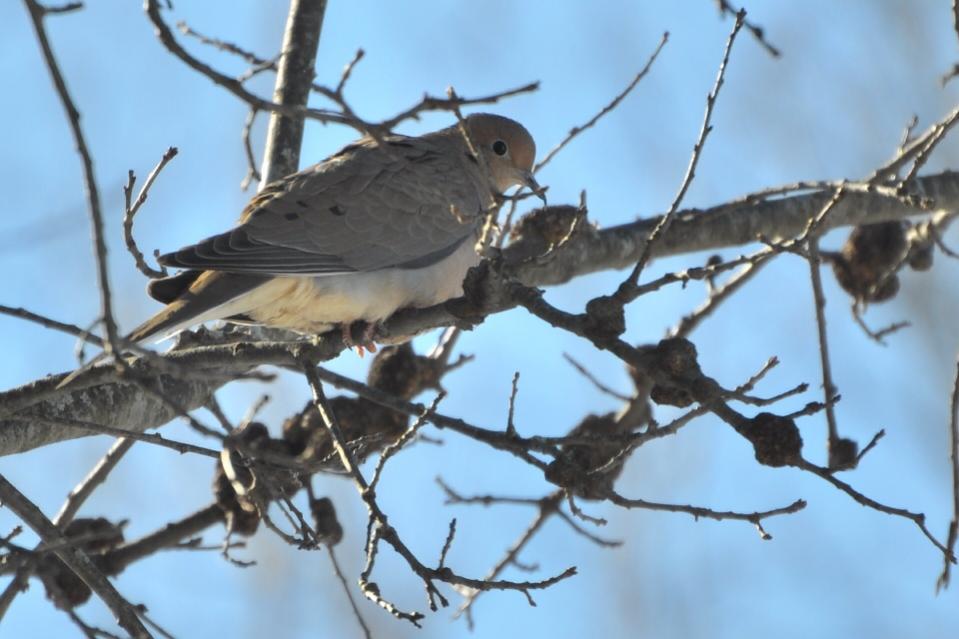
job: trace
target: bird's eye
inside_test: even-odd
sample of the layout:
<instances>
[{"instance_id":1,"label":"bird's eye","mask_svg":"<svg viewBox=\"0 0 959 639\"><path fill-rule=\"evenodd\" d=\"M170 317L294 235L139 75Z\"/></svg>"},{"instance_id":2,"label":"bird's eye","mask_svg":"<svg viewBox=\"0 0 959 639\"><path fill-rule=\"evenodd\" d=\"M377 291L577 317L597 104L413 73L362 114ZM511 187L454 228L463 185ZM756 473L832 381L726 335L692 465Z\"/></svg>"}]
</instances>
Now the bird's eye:
<instances>
[{"instance_id":1,"label":"bird's eye","mask_svg":"<svg viewBox=\"0 0 959 639\"><path fill-rule=\"evenodd\" d=\"M496 154L500 156L504 156L508 151L508 147L506 143L502 140L496 140L492 145L492 149Z\"/></svg>"}]
</instances>

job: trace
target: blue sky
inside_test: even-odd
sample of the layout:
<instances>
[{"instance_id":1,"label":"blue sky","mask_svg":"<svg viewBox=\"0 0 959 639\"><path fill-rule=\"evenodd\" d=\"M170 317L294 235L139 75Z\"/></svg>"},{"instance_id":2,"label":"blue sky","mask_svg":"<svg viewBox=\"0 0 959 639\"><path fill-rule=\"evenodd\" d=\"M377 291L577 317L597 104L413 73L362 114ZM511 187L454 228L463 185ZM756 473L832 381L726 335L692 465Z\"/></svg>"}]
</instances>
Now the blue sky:
<instances>
[{"instance_id":1,"label":"blue sky","mask_svg":"<svg viewBox=\"0 0 959 639\"><path fill-rule=\"evenodd\" d=\"M618 550L597 549L560 522L551 522L522 556L548 576L576 564L580 576L536 596L536 609L515 593L486 594L476 606L477 636L789 637L952 637L959 622L958 590L933 595L941 557L910 522L866 510L810 475L756 466L747 444L717 420L706 417L672 438L640 449L617 486L627 496L753 512L806 498L806 511L766 522L774 540L762 543L749 525L586 504L587 511L610 520L601 534L626 541ZM384 118L452 84L462 96L485 94L540 79L542 89L491 108L526 124L544 153L630 81L667 29L671 39L649 75L615 113L574 143L540 175L553 203L572 203L587 189L591 219L605 227L665 211L682 178L729 29L710 2L387 2L330 0L317 61L318 82L332 84L359 46L367 52L346 89L352 105L366 119ZM708 207L760 188L807 179L861 178L893 154L904 126L915 113L922 129L954 107L959 84L941 89L937 78L959 58L949 1L907 2L758 2L747 8L784 55L775 61L745 32L737 43L687 206ZM81 113L102 191L118 320L128 330L156 310L121 238L122 185L130 168L143 178L169 145L181 150L154 187L136 223L141 249L172 250L230 226L250 195L237 187L246 170L240 136L246 107L164 52L137 3L91 2L83 12L48 19L50 37ZM959 335L956 266L939 255L932 273L904 273L901 296L866 315L875 326L907 318L913 325L879 348L856 328L831 274L825 273L834 375L844 398L836 410L842 432L864 443L882 426L888 436L846 480L881 502L926 512L932 532L944 536L950 513L947 405ZM1 153L0 302L86 326L99 307L79 162L22 4L0 3L0 67L8 98L0 101ZM214 554L172 553L146 560L121 575L117 586L177 636L360 636L324 554L297 552L262 531L241 554L260 563L241 571ZM615 410L615 402L597 392L562 361L568 351L610 385L628 391L628 378L617 361L517 310L491 318L460 341L477 360L449 377L443 411L485 426L504 425L512 371L522 371L516 422L522 433L562 434L585 413ZM381 500L406 542L425 559L437 556L451 515L460 519L450 562L462 574L482 575L534 515L518 507L448 508L433 481L438 474L464 493L546 494L550 487L528 469L450 434L430 430L445 446L416 445L390 463ZM728 387L742 383L773 354L783 362L758 389L769 396L805 380L812 390L782 405L783 412L818 398L819 368L807 265L785 255L693 335L704 370ZM131 518L126 535L135 538L209 503L209 462L138 444L84 513ZM278 46L285 18L284 1L178 1L168 18L271 56ZM110 443L99 436L0 460L0 471L50 514ZM0 387L12 387L74 366L73 339L12 318L0 317ZM703 298L696 284L640 299L628 311L629 340L652 342ZM15 603L0 629L3 637L73 636L76 631L35 585ZM359 574L365 514L351 486L338 479L321 479L316 487L334 498L348 537L337 551L349 577ZM459 637L469 633L445 611L430 616L418 632L364 602L362 611L379 636ZM405 608L425 609L422 587L389 551L380 554L376 578L384 592ZM273 430L308 399L304 380L286 373L267 389L273 399L262 415ZM607 272L547 292L550 301L569 311L615 286L622 274ZM308 124L302 162L317 162L354 137L352 130ZM237 420L265 388L247 382L219 393L228 414ZM820 415L800 421L807 456L822 463L825 425ZM951 137L938 149L926 172L957 168L959 155ZM232 74L245 67L224 54L189 43L190 50ZM649 276L703 262L705 254L657 261ZM331 368L360 377L368 363L346 353ZM441 113L403 126L411 135L447 125ZM94 602L79 610L88 621L110 627L107 609ZM268 96L272 83L265 75L250 86ZM196 439L177 422L164 435ZM8 512L0 511L0 533L15 523ZM264 117L254 133L257 152L262 147ZM841 244L842 233L824 239L827 249Z\"/></svg>"}]
</instances>

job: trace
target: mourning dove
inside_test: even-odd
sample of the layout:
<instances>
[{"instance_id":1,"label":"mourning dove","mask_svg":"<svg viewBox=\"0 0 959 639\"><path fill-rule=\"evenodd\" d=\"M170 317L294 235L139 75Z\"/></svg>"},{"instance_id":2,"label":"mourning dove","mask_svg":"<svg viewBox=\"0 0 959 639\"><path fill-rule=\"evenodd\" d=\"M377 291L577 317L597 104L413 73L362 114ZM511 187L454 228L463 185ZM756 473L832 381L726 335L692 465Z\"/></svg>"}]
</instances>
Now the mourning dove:
<instances>
[{"instance_id":1,"label":"mourning dove","mask_svg":"<svg viewBox=\"0 0 959 639\"><path fill-rule=\"evenodd\" d=\"M504 191L519 184L540 191L532 173L536 145L527 130L514 120L491 114L475 114L464 119L469 141L457 125L418 137L390 135L380 142L365 138L348 146L318 164L268 185L248 203L236 228L159 258L162 265L190 269L150 283L149 294L168 306L129 334L130 341L167 337L187 327L213 319L256 323L316 334L340 325L347 340L352 322L367 321L366 346L372 346L372 327L402 307L426 307L461 295L465 272L480 261L474 246L484 217Z\"/></svg>"}]
</instances>

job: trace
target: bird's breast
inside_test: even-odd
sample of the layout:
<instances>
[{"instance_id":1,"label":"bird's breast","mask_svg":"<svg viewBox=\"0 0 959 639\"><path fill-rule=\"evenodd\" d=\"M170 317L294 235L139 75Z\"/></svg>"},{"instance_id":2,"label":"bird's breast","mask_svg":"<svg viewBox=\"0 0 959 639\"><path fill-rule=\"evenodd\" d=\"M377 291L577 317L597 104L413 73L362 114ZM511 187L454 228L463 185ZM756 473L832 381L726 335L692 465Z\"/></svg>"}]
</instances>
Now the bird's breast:
<instances>
[{"instance_id":1,"label":"bird's breast","mask_svg":"<svg viewBox=\"0 0 959 639\"><path fill-rule=\"evenodd\" d=\"M250 294L256 296L258 303L248 314L259 323L291 329L307 333L316 333L329 330L333 325L361 320L372 322L384 320L399 309L407 307L427 307L462 295L462 283L469 268L477 264L480 259L475 251L473 241L467 240L453 253L432 265L415 269L388 268L375 271L318 276L277 277Z\"/></svg>"}]
</instances>

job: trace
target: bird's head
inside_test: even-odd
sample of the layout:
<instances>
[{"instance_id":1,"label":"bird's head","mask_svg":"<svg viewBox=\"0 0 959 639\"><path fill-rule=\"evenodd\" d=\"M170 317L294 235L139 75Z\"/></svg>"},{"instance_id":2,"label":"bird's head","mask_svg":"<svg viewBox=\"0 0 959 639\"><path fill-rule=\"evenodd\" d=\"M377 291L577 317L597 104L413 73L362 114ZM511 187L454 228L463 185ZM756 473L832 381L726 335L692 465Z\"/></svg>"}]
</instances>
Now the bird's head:
<instances>
[{"instance_id":1,"label":"bird's head","mask_svg":"<svg viewBox=\"0 0 959 639\"><path fill-rule=\"evenodd\" d=\"M468 116L465 121L471 140L485 159L496 191L501 193L514 186L520 185L528 187L542 197L540 187L534 178L532 170L534 165L536 150L535 142L529 132L518 122L498 115L481 113Z\"/></svg>"}]
</instances>

